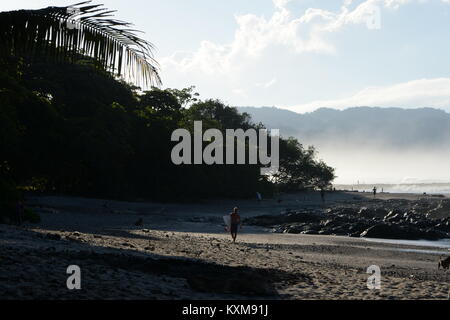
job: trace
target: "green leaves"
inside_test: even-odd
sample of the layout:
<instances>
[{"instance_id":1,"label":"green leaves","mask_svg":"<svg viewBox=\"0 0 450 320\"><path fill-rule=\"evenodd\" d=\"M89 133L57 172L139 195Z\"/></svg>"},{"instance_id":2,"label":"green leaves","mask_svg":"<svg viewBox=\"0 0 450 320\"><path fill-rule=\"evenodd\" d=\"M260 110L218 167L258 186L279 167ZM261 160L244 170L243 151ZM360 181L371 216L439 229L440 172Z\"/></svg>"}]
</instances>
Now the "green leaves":
<instances>
[{"instance_id":1,"label":"green leaves","mask_svg":"<svg viewBox=\"0 0 450 320\"><path fill-rule=\"evenodd\" d=\"M306 148L296 139L291 137L287 139L280 139L280 171L274 177L274 181L279 186L280 190L287 191L295 191L307 188L327 188L335 178L335 170L327 165L321 160L317 160L317 153L314 147L310 146Z\"/></svg>"},{"instance_id":2,"label":"green leaves","mask_svg":"<svg viewBox=\"0 0 450 320\"><path fill-rule=\"evenodd\" d=\"M36 10L24 10L5 12L0 12L0 59L7 59L11 57L22 57L32 61L37 59L64 62L75 62L83 56L88 56L96 60L104 69L137 85L146 88L161 84L157 63L153 57L153 45L137 35L138 31L131 28L132 24L112 18L115 11L108 10L101 5L88 5L92 1L86 1L71 6L63 7L52 7Z\"/></svg>"}]
</instances>

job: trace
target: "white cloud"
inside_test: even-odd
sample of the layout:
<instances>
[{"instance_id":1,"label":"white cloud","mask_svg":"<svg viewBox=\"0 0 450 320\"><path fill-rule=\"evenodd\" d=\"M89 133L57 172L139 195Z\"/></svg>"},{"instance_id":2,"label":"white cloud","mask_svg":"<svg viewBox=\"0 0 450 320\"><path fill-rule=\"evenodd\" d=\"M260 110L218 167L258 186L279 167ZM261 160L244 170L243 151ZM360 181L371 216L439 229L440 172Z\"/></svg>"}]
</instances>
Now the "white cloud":
<instances>
[{"instance_id":1,"label":"white cloud","mask_svg":"<svg viewBox=\"0 0 450 320\"><path fill-rule=\"evenodd\" d=\"M273 0L273 2L275 6L276 7L282 9L284 9L287 4L293 0Z\"/></svg>"},{"instance_id":2,"label":"white cloud","mask_svg":"<svg viewBox=\"0 0 450 320\"><path fill-rule=\"evenodd\" d=\"M232 89L232 93L238 96L245 97L247 97L247 92L246 94L245 90L238 88L234 88L236 89Z\"/></svg>"},{"instance_id":3,"label":"white cloud","mask_svg":"<svg viewBox=\"0 0 450 320\"><path fill-rule=\"evenodd\" d=\"M219 74L227 76L245 68L246 61L258 59L269 48L275 46L282 46L291 51L298 54L306 52L312 52L324 54L334 54L336 50L334 44L327 39L327 35L337 31L347 25L364 24L375 14L374 10L382 7L395 9L404 4L414 0L366 0L352 10L348 8L354 3L348 0L344 0L339 12L334 12L318 8L308 8L300 17L294 17L291 11L285 6L293 0L273 0L274 11L271 17L267 18L253 14L235 15L237 25L233 41L227 44L219 44L206 40L202 41L197 51L190 53L177 52L170 56L160 59L163 72L174 70L181 73L200 72L209 75Z\"/></svg>"},{"instance_id":4,"label":"white cloud","mask_svg":"<svg viewBox=\"0 0 450 320\"><path fill-rule=\"evenodd\" d=\"M309 8L296 14L289 5L292 0L272 0L274 9L270 16L261 16L250 13L235 16L236 26L233 39L227 43L219 43L208 40L202 41L194 52L176 52L169 56L159 59L166 84L177 87L195 84L207 95L224 99L232 99L234 104L252 104L263 99L266 89L278 83L280 88L287 87L286 82L295 83L295 79L283 77L287 73L285 68L301 68L303 61L302 54L335 55L339 54L339 45L336 34L354 26L362 28L370 28L371 20L377 14L377 10L396 10L403 5L426 0L341 0L341 7L336 10L326 10L322 8ZM372 93L383 88L368 88L349 98L330 101L316 101L301 107L311 109L326 103L331 103L337 106L365 104L372 105L383 105L383 99ZM410 99L391 94L392 99L385 105L399 104L406 101L408 105L417 105ZM442 96L438 96L433 100L419 100L424 105L443 105ZM302 90L307 90L305 86L307 73L299 76L303 85ZM278 104L274 97L268 97L274 99L269 103ZM267 73L276 80L267 78ZM437 0L444 2L450 2L450 0ZM292 96L296 93L288 93Z\"/></svg>"},{"instance_id":5,"label":"white cloud","mask_svg":"<svg viewBox=\"0 0 450 320\"><path fill-rule=\"evenodd\" d=\"M274 78L269 81L264 83L256 83L255 86L257 87L264 88L266 89L271 87L277 83L278 82L277 78Z\"/></svg>"},{"instance_id":6,"label":"white cloud","mask_svg":"<svg viewBox=\"0 0 450 320\"><path fill-rule=\"evenodd\" d=\"M301 113L315 110L322 107L326 107L340 109L344 109L349 107L364 106L393 107L403 107L407 108L426 107L432 107L450 110L450 78L437 78L435 79L421 79L393 85L380 87L369 87L364 89L349 97L332 100L321 100L297 106L286 107L286 109Z\"/></svg>"}]
</instances>

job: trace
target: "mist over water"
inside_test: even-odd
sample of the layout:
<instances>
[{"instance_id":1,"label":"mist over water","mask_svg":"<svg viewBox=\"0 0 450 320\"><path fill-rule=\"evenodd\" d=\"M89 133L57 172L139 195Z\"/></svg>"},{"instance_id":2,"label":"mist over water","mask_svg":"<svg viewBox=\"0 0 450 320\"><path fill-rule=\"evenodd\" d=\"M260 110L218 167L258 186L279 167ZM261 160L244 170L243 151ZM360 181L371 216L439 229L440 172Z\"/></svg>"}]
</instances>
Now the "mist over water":
<instances>
[{"instance_id":1,"label":"mist over water","mask_svg":"<svg viewBox=\"0 0 450 320\"><path fill-rule=\"evenodd\" d=\"M358 107L341 110L322 108L310 113L300 114L281 109L266 107L260 108L242 107L240 111L249 113L254 121L265 123L269 129L277 128L284 137L294 136L305 146L313 145L318 152L318 157L337 170L335 184L344 184L349 185L368 184L372 190L374 184L389 184L389 192L442 193L449 193L450 173L450 113L441 110L429 108L410 109L394 108Z\"/></svg>"},{"instance_id":2,"label":"mist over water","mask_svg":"<svg viewBox=\"0 0 450 320\"><path fill-rule=\"evenodd\" d=\"M397 187L391 187L397 191L414 192L422 193L425 192L449 192L450 176L450 150L434 149L400 149L382 148L378 146L369 145L351 146L353 147L340 145L330 146L317 141L315 144L319 152L319 157L328 164L336 169L336 184L347 184L351 185L364 184L389 184Z\"/></svg>"},{"instance_id":3,"label":"mist over water","mask_svg":"<svg viewBox=\"0 0 450 320\"><path fill-rule=\"evenodd\" d=\"M335 186L339 189L372 192L375 185L379 192L427 194L450 194L450 151L446 148L427 148L423 147L415 148L393 148L369 143L357 145L339 144L332 145L315 140L315 145L319 151L319 157L336 170Z\"/></svg>"}]
</instances>

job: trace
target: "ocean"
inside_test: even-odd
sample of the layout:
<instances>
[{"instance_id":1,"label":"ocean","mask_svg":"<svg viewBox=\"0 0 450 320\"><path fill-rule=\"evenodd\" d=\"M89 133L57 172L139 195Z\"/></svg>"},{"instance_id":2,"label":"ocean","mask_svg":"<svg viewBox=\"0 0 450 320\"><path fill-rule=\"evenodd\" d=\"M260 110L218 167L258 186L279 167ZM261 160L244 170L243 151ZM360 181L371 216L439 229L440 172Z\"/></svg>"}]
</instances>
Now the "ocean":
<instances>
[{"instance_id":1,"label":"ocean","mask_svg":"<svg viewBox=\"0 0 450 320\"><path fill-rule=\"evenodd\" d=\"M375 185L379 192L400 193L405 193L422 194L424 193L437 195L436 194L450 195L450 183L407 183L405 184L343 184L333 186L338 190L350 190L362 192L372 192Z\"/></svg>"}]
</instances>

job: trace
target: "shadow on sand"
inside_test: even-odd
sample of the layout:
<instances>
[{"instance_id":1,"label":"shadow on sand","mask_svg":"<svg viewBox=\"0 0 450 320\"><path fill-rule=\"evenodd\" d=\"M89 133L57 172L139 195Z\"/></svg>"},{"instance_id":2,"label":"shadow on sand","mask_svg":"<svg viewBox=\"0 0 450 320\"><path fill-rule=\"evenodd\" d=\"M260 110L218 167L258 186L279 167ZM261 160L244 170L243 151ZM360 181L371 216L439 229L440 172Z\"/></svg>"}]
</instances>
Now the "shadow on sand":
<instances>
[{"instance_id":1,"label":"shadow on sand","mask_svg":"<svg viewBox=\"0 0 450 320\"><path fill-rule=\"evenodd\" d=\"M278 299L277 285L290 283L311 282L310 278L303 274L295 274L273 269L255 268L244 266L228 266L205 262L201 260L174 256L170 258L156 254L130 249L107 248L90 244L85 242L77 242L56 237L52 238L53 234L43 235L39 232L23 229L27 236L40 238L44 245L38 248L21 248L20 253L6 246L3 247L2 257L8 257L2 261L3 268L11 262L10 269L14 269L13 264L19 263L24 268L34 270L39 276L30 275L30 279L42 279L42 273L46 272L44 266L33 264L24 257L35 256L45 260L45 265L50 263L55 270L61 269L69 264L79 265L93 273L101 267L105 270L122 270L147 276L168 277L184 280L190 290L203 293L224 295L225 300L228 295L266 299ZM75 294L56 296L49 294L48 299L86 299L82 292ZM95 285L91 283L90 288L95 287L95 291L108 292L110 284L97 280ZM135 238L130 232L115 230L117 236ZM0 299L24 299L23 295L16 297L10 293L6 297L0 292ZM65 272L61 272L61 283L65 283ZM25 298L36 298L31 291ZM152 237L138 236L142 238L150 240ZM146 295L145 299L152 299Z\"/></svg>"}]
</instances>

